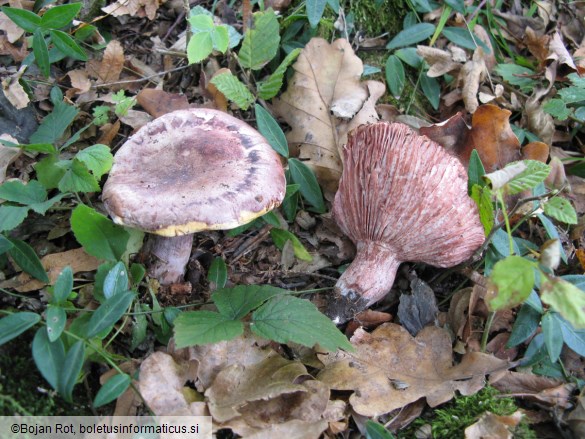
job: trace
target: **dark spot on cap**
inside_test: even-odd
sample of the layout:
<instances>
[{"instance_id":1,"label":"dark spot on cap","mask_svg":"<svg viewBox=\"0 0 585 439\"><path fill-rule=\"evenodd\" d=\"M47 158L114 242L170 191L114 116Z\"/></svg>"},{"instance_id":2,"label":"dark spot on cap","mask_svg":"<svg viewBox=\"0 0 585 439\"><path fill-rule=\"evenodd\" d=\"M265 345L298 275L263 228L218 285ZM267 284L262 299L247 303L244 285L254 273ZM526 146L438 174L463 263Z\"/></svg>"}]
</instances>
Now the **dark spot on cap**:
<instances>
[{"instance_id":1,"label":"dark spot on cap","mask_svg":"<svg viewBox=\"0 0 585 439\"><path fill-rule=\"evenodd\" d=\"M263 196L259 195L255 197L255 200L259 203L261 203L263 200Z\"/></svg>"},{"instance_id":2,"label":"dark spot on cap","mask_svg":"<svg viewBox=\"0 0 585 439\"><path fill-rule=\"evenodd\" d=\"M258 153L257 151L252 151L248 156L251 163L255 163L258 162L259 158Z\"/></svg>"}]
</instances>

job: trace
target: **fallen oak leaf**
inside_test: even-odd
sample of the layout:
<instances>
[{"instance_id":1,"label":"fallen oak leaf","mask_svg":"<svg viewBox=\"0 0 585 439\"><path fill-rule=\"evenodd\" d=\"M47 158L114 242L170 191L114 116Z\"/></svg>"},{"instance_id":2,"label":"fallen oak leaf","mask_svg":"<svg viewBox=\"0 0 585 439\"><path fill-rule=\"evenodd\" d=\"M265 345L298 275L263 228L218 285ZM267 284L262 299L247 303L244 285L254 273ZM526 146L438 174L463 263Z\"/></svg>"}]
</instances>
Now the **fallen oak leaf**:
<instances>
[{"instance_id":1,"label":"fallen oak leaf","mask_svg":"<svg viewBox=\"0 0 585 439\"><path fill-rule=\"evenodd\" d=\"M160 117L164 114L177 110L185 109L189 108L189 103L186 96L174 93L170 93L159 89L145 88L140 91L136 97L138 104L143 107L144 110L154 118Z\"/></svg>"},{"instance_id":2,"label":"fallen oak leaf","mask_svg":"<svg viewBox=\"0 0 585 439\"><path fill-rule=\"evenodd\" d=\"M509 363L489 355L476 352L465 354L459 364L453 366L450 334L446 330L436 327L424 327L415 339L402 327L390 322L379 327L370 334L361 329L357 330L351 340L356 349L356 353L350 354L342 351L318 356L326 367L318 374L317 379L326 383L333 389L354 391L349 400L354 410L364 416L378 416L403 407L421 398L426 398L428 404L433 407L450 400L456 390L465 395L470 395L480 390L484 385L484 375L509 367Z\"/></svg>"},{"instance_id":3,"label":"fallen oak leaf","mask_svg":"<svg viewBox=\"0 0 585 439\"><path fill-rule=\"evenodd\" d=\"M465 439L480 439L489 438L510 439L514 438L510 430L518 426L524 415L520 410L518 410L510 415L504 416L497 415L490 412L486 412L481 416L479 420L465 429Z\"/></svg>"}]
</instances>

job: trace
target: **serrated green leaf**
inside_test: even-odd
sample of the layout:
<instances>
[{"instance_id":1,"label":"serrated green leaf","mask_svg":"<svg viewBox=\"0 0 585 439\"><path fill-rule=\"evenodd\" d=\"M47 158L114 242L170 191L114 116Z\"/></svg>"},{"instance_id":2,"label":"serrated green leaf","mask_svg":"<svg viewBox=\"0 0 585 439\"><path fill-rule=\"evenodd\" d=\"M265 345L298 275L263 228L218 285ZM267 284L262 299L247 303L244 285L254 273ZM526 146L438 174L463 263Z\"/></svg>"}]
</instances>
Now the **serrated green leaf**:
<instances>
[{"instance_id":1,"label":"serrated green leaf","mask_svg":"<svg viewBox=\"0 0 585 439\"><path fill-rule=\"evenodd\" d=\"M80 151L76 154L75 158L85 164L87 168L94 176L98 180L111 169L113 162L113 157L108 146L100 144L95 144Z\"/></svg>"},{"instance_id":2,"label":"serrated green leaf","mask_svg":"<svg viewBox=\"0 0 585 439\"><path fill-rule=\"evenodd\" d=\"M242 45L238 54L242 67L254 70L259 70L275 57L280 43L279 26L274 10L270 9L263 12L257 12L253 14L254 20L254 26L248 29L245 33Z\"/></svg>"},{"instance_id":3,"label":"serrated green leaf","mask_svg":"<svg viewBox=\"0 0 585 439\"><path fill-rule=\"evenodd\" d=\"M324 10L328 0L306 0L306 8L307 16L310 26L313 28L317 27L323 15Z\"/></svg>"},{"instance_id":4,"label":"serrated green leaf","mask_svg":"<svg viewBox=\"0 0 585 439\"><path fill-rule=\"evenodd\" d=\"M585 88L572 86L563 88L558 91L558 93L566 104L575 103L585 101Z\"/></svg>"},{"instance_id":5,"label":"serrated green leaf","mask_svg":"<svg viewBox=\"0 0 585 439\"><path fill-rule=\"evenodd\" d=\"M316 213L324 213L326 209L322 193L316 178L313 172L309 167L299 160L291 157L288 162L290 173L293 181L299 185L299 191L303 196L315 209Z\"/></svg>"},{"instance_id":6,"label":"serrated green leaf","mask_svg":"<svg viewBox=\"0 0 585 439\"><path fill-rule=\"evenodd\" d=\"M545 278L541 285L541 298L543 302L549 305L577 329L585 329L585 292L565 280L557 278Z\"/></svg>"},{"instance_id":7,"label":"serrated green leaf","mask_svg":"<svg viewBox=\"0 0 585 439\"><path fill-rule=\"evenodd\" d=\"M22 223L26 218L28 214L29 208L28 206L24 207L18 206L8 206L2 205L0 208L0 231L8 231L12 230Z\"/></svg>"},{"instance_id":8,"label":"serrated green leaf","mask_svg":"<svg viewBox=\"0 0 585 439\"><path fill-rule=\"evenodd\" d=\"M1 9L8 17L12 21L18 26L24 30L30 33L34 33L40 27L41 18L32 12L27 10L23 9L8 7L2 7Z\"/></svg>"},{"instance_id":9,"label":"serrated green leaf","mask_svg":"<svg viewBox=\"0 0 585 439\"><path fill-rule=\"evenodd\" d=\"M124 314L134 299L135 295L134 291L126 291L112 296L99 306L99 307L92 315L88 323L86 330L86 336L90 338L95 336L102 331L113 326Z\"/></svg>"},{"instance_id":10,"label":"serrated green leaf","mask_svg":"<svg viewBox=\"0 0 585 439\"><path fill-rule=\"evenodd\" d=\"M274 150L283 157L288 158L289 151L288 148L288 143L284 133L277 122L267 110L260 105L256 104L255 107L255 111L258 128L260 132L268 141Z\"/></svg>"},{"instance_id":11,"label":"serrated green leaf","mask_svg":"<svg viewBox=\"0 0 585 439\"><path fill-rule=\"evenodd\" d=\"M56 47L65 55L78 60L83 61L87 61L88 58L86 53L77 43L73 38L66 33L58 30L51 30L50 32L51 40Z\"/></svg>"},{"instance_id":12,"label":"serrated green leaf","mask_svg":"<svg viewBox=\"0 0 585 439\"><path fill-rule=\"evenodd\" d=\"M541 318L541 313L532 308L531 306L524 304L520 309L516 317L509 340L506 345L508 347L514 347L527 340L535 333L539 326Z\"/></svg>"},{"instance_id":13,"label":"serrated green leaf","mask_svg":"<svg viewBox=\"0 0 585 439\"><path fill-rule=\"evenodd\" d=\"M238 105L243 110L247 110L251 104L255 101L254 97L245 85L235 76L230 71L213 77L210 82L213 83L224 96Z\"/></svg>"},{"instance_id":14,"label":"serrated green leaf","mask_svg":"<svg viewBox=\"0 0 585 439\"><path fill-rule=\"evenodd\" d=\"M115 261L120 259L124 252L130 235L122 227L115 224L107 218L88 206L82 205L78 205L73 211L71 218L71 228L78 242L83 246L87 253L100 259L111 260Z\"/></svg>"},{"instance_id":15,"label":"serrated green leaf","mask_svg":"<svg viewBox=\"0 0 585 439\"><path fill-rule=\"evenodd\" d=\"M435 31L435 25L428 23L418 23L401 31L387 44L386 48L391 50L421 42L432 36Z\"/></svg>"},{"instance_id":16,"label":"serrated green leaf","mask_svg":"<svg viewBox=\"0 0 585 439\"><path fill-rule=\"evenodd\" d=\"M404 67L402 63L399 58L395 55L388 56L385 66L385 73L388 86L393 96L398 100L402 94L404 88L405 80L405 72Z\"/></svg>"},{"instance_id":17,"label":"serrated green leaf","mask_svg":"<svg viewBox=\"0 0 585 439\"><path fill-rule=\"evenodd\" d=\"M120 261L113 267L109 270L104 280L103 285L103 292L105 299L108 299L115 295L122 293L128 290L129 286L129 278L128 273L126 267L123 262Z\"/></svg>"},{"instance_id":18,"label":"serrated green leaf","mask_svg":"<svg viewBox=\"0 0 585 439\"><path fill-rule=\"evenodd\" d=\"M68 126L70 125L79 112L76 108L61 101L57 101L53 100L54 107L52 112L45 116L35 133L32 134L29 140L32 143L47 143L52 144L57 143L63 135Z\"/></svg>"},{"instance_id":19,"label":"serrated green leaf","mask_svg":"<svg viewBox=\"0 0 585 439\"><path fill-rule=\"evenodd\" d=\"M76 17L82 7L82 3L71 3L69 4L55 6L47 10L43 15L40 20L39 26L45 29L59 29L72 24L72 20Z\"/></svg>"},{"instance_id":20,"label":"serrated green leaf","mask_svg":"<svg viewBox=\"0 0 585 439\"><path fill-rule=\"evenodd\" d=\"M67 402L72 402L72 392L78 378L84 362L85 352L85 346L83 341L79 340L70 348L65 357L63 366L59 373L58 388L60 394Z\"/></svg>"},{"instance_id":21,"label":"serrated green leaf","mask_svg":"<svg viewBox=\"0 0 585 439\"><path fill-rule=\"evenodd\" d=\"M265 80L259 82L257 88L258 92L258 96L262 99L268 100L271 99L278 94L283 84L283 79L287 69L291 63L295 61L302 49L298 48L291 51L280 64L274 72Z\"/></svg>"},{"instance_id":22,"label":"serrated green leaf","mask_svg":"<svg viewBox=\"0 0 585 439\"><path fill-rule=\"evenodd\" d=\"M188 18L188 22L191 24L191 28L193 33L204 32L208 32L212 31L215 27L213 19L210 15L204 14L196 14L198 15L193 15Z\"/></svg>"},{"instance_id":23,"label":"serrated green leaf","mask_svg":"<svg viewBox=\"0 0 585 439\"><path fill-rule=\"evenodd\" d=\"M9 239L13 246L8 252L8 253L22 270L39 280L45 283L49 283L49 279L46 272L34 250L26 242L16 239Z\"/></svg>"},{"instance_id":24,"label":"serrated green leaf","mask_svg":"<svg viewBox=\"0 0 585 439\"><path fill-rule=\"evenodd\" d=\"M47 44L44 37L43 33L40 28L39 28L34 31L33 44L33 54L34 54L36 63L40 70L43 75L48 78L50 74L50 68L49 53Z\"/></svg>"},{"instance_id":25,"label":"serrated green leaf","mask_svg":"<svg viewBox=\"0 0 585 439\"><path fill-rule=\"evenodd\" d=\"M57 188L60 181L66 171L65 167L61 166L61 162L65 162L59 160L57 156L53 155L43 158L33 166L36 171L38 181L47 189L52 189Z\"/></svg>"},{"instance_id":26,"label":"serrated green leaf","mask_svg":"<svg viewBox=\"0 0 585 439\"><path fill-rule=\"evenodd\" d=\"M182 313L175 319L174 334L175 344L177 348L181 348L196 345L214 343L225 340L230 340L243 334L244 328L242 321L233 320L216 312L208 311L191 311Z\"/></svg>"},{"instance_id":27,"label":"serrated green leaf","mask_svg":"<svg viewBox=\"0 0 585 439\"><path fill-rule=\"evenodd\" d=\"M496 73L503 77L504 80L512 85L518 86L523 91L531 91L538 83L533 79L535 73L533 70L514 64L498 64L495 68Z\"/></svg>"},{"instance_id":28,"label":"serrated green leaf","mask_svg":"<svg viewBox=\"0 0 585 439\"><path fill-rule=\"evenodd\" d=\"M199 32L191 36L187 48L187 55L189 64L199 63L204 60L212 53L213 49L213 42L211 36L209 32ZM204 17L202 16L196 16L199 17Z\"/></svg>"},{"instance_id":29,"label":"serrated green leaf","mask_svg":"<svg viewBox=\"0 0 585 439\"><path fill-rule=\"evenodd\" d=\"M329 351L335 351L339 348L350 351L354 349L344 334L340 332L330 319L319 312L315 306L310 301L286 295L273 298L266 302L253 313L250 327L253 332L265 338L282 343L294 342L312 348L318 343L321 347Z\"/></svg>"},{"instance_id":30,"label":"serrated green leaf","mask_svg":"<svg viewBox=\"0 0 585 439\"><path fill-rule=\"evenodd\" d=\"M39 322L41 319L40 315L32 312L18 312L13 314L0 318L0 345L1 345L15 338Z\"/></svg>"},{"instance_id":31,"label":"serrated green leaf","mask_svg":"<svg viewBox=\"0 0 585 439\"><path fill-rule=\"evenodd\" d=\"M532 189L537 186L540 182L544 181L550 172L550 167L542 162L534 160L522 160L524 161L514 162L509 164L504 168L482 176L490 185L493 190L505 188L510 195L516 194L528 190Z\"/></svg>"},{"instance_id":32,"label":"serrated green leaf","mask_svg":"<svg viewBox=\"0 0 585 439\"><path fill-rule=\"evenodd\" d=\"M577 214L575 210L571 204L567 199L560 197L554 197L546 202L544 205L544 211L546 215L559 221L568 224L577 224L578 222Z\"/></svg>"},{"instance_id":33,"label":"serrated green leaf","mask_svg":"<svg viewBox=\"0 0 585 439\"><path fill-rule=\"evenodd\" d=\"M59 305L64 304L72 291L73 287L73 272L71 266L66 266L61 272L57 278L54 285L53 290L53 294L50 303L55 305Z\"/></svg>"},{"instance_id":34,"label":"serrated green leaf","mask_svg":"<svg viewBox=\"0 0 585 439\"><path fill-rule=\"evenodd\" d=\"M227 281L227 267L222 257L215 257L209 269L207 277L208 281L213 283L215 285L215 289L220 289L224 287Z\"/></svg>"},{"instance_id":35,"label":"serrated green leaf","mask_svg":"<svg viewBox=\"0 0 585 439\"><path fill-rule=\"evenodd\" d=\"M554 313L548 312L544 314L542 321L542 330L544 337L545 345L547 349L551 362L555 363L559 359L563 345L563 337L560 325L557 319L555 318Z\"/></svg>"},{"instance_id":36,"label":"serrated green leaf","mask_svg":"<svg viewBox=\"0 0 585 439\"><path fill-rule=\"evenodd\" d=\"M66 355L64 345L61 339L51 342L48 337L45 327L41 327L37 331L32 343L32 354L35 364L42 375L56 391L59 387L59 375L61 370L63 370Z\"/></svg>"},{"instance_id":37,"label":"serrated green leaf","mask_svg":"<svg viewBox=\"0 0 585 439\"><path fill-rule=\"evenodd\" d=\"M551 115L555 118L560 121L566 120L570 115L572 110L568 108L566 104L563 100L559 99L549 99L541 108L547 113Z\"/></svg>"},{"instance_id":38,"label":"serrated green leaf","mask_svg":"<svg viewBox=\"0 0 585 439\"><path fill-rule=\"evenodd\" d=\"M46 314L46 327L48 336L50 341L53 342L58 339L61 335L65 327L67 320L67 316L65 310L61 307L57 305L52 305L50 304L47 309Z\"/></svg>"},{"instance_id":39,"label":"serrated green leaf","mask_svg":"<svg viewBox=\"0 0 585 439\"><path fill-rule=\"evenodd\" d=\"M219 25L221 26L216 26L214 30L210 34L212 39L213 45L214 50L224 53L228 49L229 41L229 35L227 26L223 25Z\"/></svg>"},{"instance_id":40,"label":"serrated green leaf","mask_svg":"<svg viewBox=\"0 0 585 439\"><path fill-rule=\"evenodd\" d=\"M45 202L47 198L47 192L43 185L36 180L31 180L26 184L20 180L11 180L0 185L0 198L4 199L4 200L26 205Z\"/></svg>"},{"instance_id":41,"label":"serrated green leaf","mask_svg":"<svg viewBox=\"0 0 585 439\"><path fill-rule=\"evenodd\" d=\"M283 249L287 241L291 241L293 248L295 256L299 259L306 261L312 261L312 257L303 245L296 236L292 233L283 229L273 228L270 232L271 237L276 246L281 250Z\"/></svg>"},{"instance_id":42,"label":"serrated green leaf","mask_svg":"<svg viewBox=\"0 0 585 439\"><path fill-rule=\"evenodd\" d=\"M126 374L117 374L109 379L99 390L94 398L93 405L96 408L112 402L125 392L129 387L131 383L131 377Z\"/></svg>"},{"instance_id":43,"label":"serrated green leaf","mask_svg":"<svg viewBox=\"0 0 585 439\"><path fill-rule=\"evenodd\" d=\"M99 184L94 176L89 171L85 164L77 159L73 159L65 169L66 169L58 185L59 190L62 192L77 192L81 193L94 192L98 192L101 190Z\"/></svg>"},{"instance_id":44,"label":"serrated green leaf","mask_svg":"<svg viewBox=\"0 0 585 439\"><path fill-rule=\"evenodd\" d=\"M505 309L510 309L524 302L530 294L534 286L535 278L534 271L535 263L527 260L519 256L510 256L497 262L493 268L490 279L495 287L493 292L488 293L487 302L489 308L494 311Z\"/></svg>"},{"instance_id":45,"label":"serrated green leaf","mask_svg":"<svg viewBox=\"0 0 585 439\"><path fill-rule=\"evenodd\" d=\"M235 320L242 319L250 312L258 307L267 300L278 295L290 294L290 291L267 285L239 285L239 286L219 290L212 294L212 298L220 314L230 319Z\"/></svg>"}]
</instances>

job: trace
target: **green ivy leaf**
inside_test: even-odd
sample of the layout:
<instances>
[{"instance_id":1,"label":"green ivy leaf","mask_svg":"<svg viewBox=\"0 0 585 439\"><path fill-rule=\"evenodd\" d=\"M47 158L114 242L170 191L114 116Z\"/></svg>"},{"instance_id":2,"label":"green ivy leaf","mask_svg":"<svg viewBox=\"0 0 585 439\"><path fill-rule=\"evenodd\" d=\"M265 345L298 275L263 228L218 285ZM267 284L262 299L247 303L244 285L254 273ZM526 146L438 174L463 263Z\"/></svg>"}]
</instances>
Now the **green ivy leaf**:
<instances>
[{"instance_id":1,"label":"green ivy leaf","mask_svg":"<svg viewBox=\"0 0 585 439\"><path fill-rule=\"evenodd\" d=\"M546 202L544 205L544 211L546 215L559 221L568 224L577 224L578 222L577 214L575 210L571 204L567 199L560 197L554 197Z\"/></svg>"},{"instance_id":2,"label":"green ivy leaf","mask_svg":"<svg viewBox=\"0 0 585 439\"><path fill-rule=\"evenodd\" d=\"M224 261L221 257L216 257L212 262L208 272L207 279L215 285L215 289L220 289L224 287L227 281L227 267Z\"/></svg>"},{"instance_id":3,"label":"green ivy leaf","mask_svg":"<svg viewBox=\"0 0 585 439\"><path fill-rule=\"evenodd\" d=\"M271 75L265 80L259 82L257 87L258 95L261 99L268 100L274 98L280 90L283 84L283 79L287 69L291 63L295 61L301 51L299 47L290 52Z\"/></svg>"},{"instance_id":4,"label":"green ivy leaf","mask_svg":"<svg viewBox=\"0 0 585 439\"><path fill-rule=\"evenodd\" d=\"M40 315L32 312L18 312L13 314L0 318L0 345L1 345L15 338L23 333L30 328L37 324L41 319Z\"/></svg>"},{"instance_id":5,"label":"green ivy leaf","mask_svg":"<svg viewBox=\"0 0 585 439\"><path fill-rule=\"evenodd\" d=\"M265 303L253 313L250 325L251 331L265 338L282 343L294 342L312 348L317 344L329 351L335 351L339 348L351 351L355 350L344 334L340 332L330 319L321 313L310 301L286 295L273 298Z\"/></svg>"},{"instance_id":6,"label":"green ivy leaf","mask_svg":"<svg viewBox=\"0 0 585 439\"><path fill-rule=\"evenodd\" d=\"M35 60L42 74L47 78L49 77L50 73L50 68L49 53L47 44L45 38L41 29L37 28L34 32L33 43L33 53L35 57Z\"/></svg>"},{"instance_id":7,"label":"green ivy leaf","mask_svg":"<svg viewBox=\"0 0 585 439\"><path fill-rule=\"evenodd\" d=\"M405 29L400 32L387 44L386 48L390 50L396 49L402 47L409 46L413 44L418 43L432 36L435 31L435 25L428 23L419 23Z\"/></svg>"},{"instance_id":8,"label":"green ivy leaf","mask_svg":"<svg viewBox=\"0 0 585 439\"><path fill-rule=\"evenodd\" d=\"M291 157L288 162L290 173L293 181L299 185L299 191L303 196L315 209L316 213L324 213L326 209L322 193L316 178L313 172L309 167L299 160Z\"/></svg>"},{"instance_id":9,"label":"green ivy leaf","mask_svg":"<svg viewBox=\"0 0 585 439\"><path fill-rule=\"evenodd\" d=\"M239 285L239 286L219 290L212 294L212 299L220 313L224 316L232 320L236 320L244 318L247 314L258 307L267 300L278 295L290 294L290 291L267 285Z\"/></svg>"},{"instance_id":10,"label":"green ivy leaf","mask_svg":"<svg viewBox=\"0 0 585 439\"><path fill-rule=\"evenodd\" d=\"M60 370L58 382L58 390L61 396L68 402L72 402L72 392L78 378L84 362L85 352L85 346L83 341L79 340L70 348L65 357L62 369Z\"/></svg>"},{"instance_id":11,"label":"green ivy leaf","mask_svg":"<svg viewBox=\"0 0 585 439\"><path fill-rule=\"evenodd\" d=\"M279 47L280 39L278 21L273 9L262 12L257 12L253 14L254 20L254 26L248 29L245 33L242 45L238 55L242 66L254 70L259 70L275 57Z\"/></svg>"},{"instance_id":12,"label":"green ivy leaf","mask_svg":"<svg viewBox=\"0 0 585 439\"><path fill-rule=\"evenodd\" d=\"M86 336L90 338L111 327L123 316L134 299L136 294L132 291L124 291L126 292L119 293L107 299L99 307L92 315L88 323L86 330Z\"/></svg>"},{"instance_id":13,"label":"green ivy leaf","mask_svg":"<svg viewBox=\"0 0 585 439\"><path fill-rule=\"evenodd\" d=\"M291 241L293 248L295 256L299 259L306 261L312 261L312 257L297 237L292 233L288 231L282 229L276 228L272 228L270 232L271 237L276 246L281 250L283 249L287 241Z\"/></svg>"},{"instance_id":14,"label":"green ivy leaf","mask_svg":"<svg viewBox=\"0 0 585 439\"><path fill-rule=\"evenodd\" d=\"M519 256L509 256L495 263L490 278L495 290L488 292L487 303L490 309L494 311L505 309L510 309L522 303L527 299L531 292L535 282L535 277L534 273L535 263L523 258Z\"/></svg>"},{"instance_id":15,"label":"green ivy leaf","mask_svg":"<svg viewBox=\"0 0 585 439\"><path fill-rule=\"evenodd\" d=\"M230 340L243 334L244 328L242 321L233 320L219 313L210 311L190 311L181 313L175 320L174 325L174 334L175 344L177 348L181 348L196 345L214 343L225 340Z\"/></svg>"},{"instance_id":16,"label":"green ivy leaf","mask_svg":"<svg viewBox=\"0 0 585 439\"><path fill-rule=\"evenodd\" d=\"M585 329L585 292L565 280L556 278L545 278L541 285L541 298L543 302L549 305L568 321L577 329Z\"/></svg>"},{"instance_id":17,"label":"green ivy leaf","mask_svg":"<svg viewBox=\"0 0 585 439\"><path fill-rule=\"evenodd\" d=\"M27 32L34 33L40 27L41 18L32 12L24 9L8 7L2 7L1 9L8 17L12 21L18 26Z\"/></svg>"},{"instance_id":18,"label":"green ivy leaf","mask_svg":"<svg viewBox=\"0 0 585 439\"><path fill-rule=\"evenodd\" d=\"M274 150L283 157L288 158L289 153L287 140L283 132L278 123L269 112L260 105L256 104L255 107L255 112L257 121L258 129L262 135L266 138Z\"/></svg>"},{"instance_id":19,"label":"green ivy leaf","mask_svg":"<svg viewBox=\"0 0 585 439\"><path fill-rule=\"evenodd\" d=\"M115 224L107 218L88 206L82 205L78 205L73 211L71 218L71 228L77 240L84 248L88 253L100 259L113 260L115 261L120 259L124 252L130 235L122 227Z\"/></svg>"},{"instance_id":20,"label":"green ivy leaf","mask_svg":"<svg viewBox=\"0 0 585 439\"><path fill-rule=\"evenodd\" d=\"M82 3L71 3L69 4L55 6L47 10L43 15L40 20L39 26L45 29L59 29L71 25L73 20L77 15L82 7Z\"/></svg>"},{"instance_id":21,"label":"green ivy leaf","mask_svg":"<svg viewBox=\"0 0 585 439\"><path fill-rule=\"evenodd\" d=\"M13 246L8 252L8 253L22 270L39 280L45 283L49 283L49 278L41 262L32 247L29 246L26 242L16 239L8 238L13 245Z\"/></svg>"},{"instance_id":22,"label":"green ivy leaf","mask_svg":"<svg viewBox=\"0 0 585 439\"><path fill-rule=\"evenodd\" d=\"M247 110L251 104L255 101L254 97L245 85L235 76L230 71L213 77L210 82L213 83L224 96L235 103L243 110Z\"/></svg>"},{"instance_id":23,"label":"green ivy leaf","mask_svg":"<svg viewBox=\"0 0 585 439\"><path fill-rule=\"evenodd\" d=\"M117 374L109 379L99 390L94 398L93 405L96 408L112 402L125 392L129 387L131 383L131 377L126 374Z\"/></svg>"}]
</instances>

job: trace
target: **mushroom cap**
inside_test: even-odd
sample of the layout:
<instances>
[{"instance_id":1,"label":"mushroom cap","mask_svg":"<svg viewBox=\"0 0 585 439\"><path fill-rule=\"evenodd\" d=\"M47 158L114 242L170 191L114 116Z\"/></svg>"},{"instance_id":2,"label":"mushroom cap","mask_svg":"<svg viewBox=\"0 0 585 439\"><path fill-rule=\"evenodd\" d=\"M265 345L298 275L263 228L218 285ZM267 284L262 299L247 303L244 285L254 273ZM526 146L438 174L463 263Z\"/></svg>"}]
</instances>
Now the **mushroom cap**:
<instances>
[{"instance_id":1,"label":"mushroom cap","mask_svg":"<svg viewBox=\"0 0 585 439\"><path fill-rule=\"evenodd\" d=\"M281 203L285 193L286 183L283 168L278 156L263 136L246 123L223 112L207 109L194 108L168 113L143 126L116 153L113 166L103 190L102 198L106 209L116 223L165 236L176 236L206 230L226 230L245 224L269 211Z\"/></svg>"},{"instance_id":2,"label":"mushroom cap","mask_svg":"<svg viewBox=\"0 0 585 439\"><path fill-rule=\"evenodd\" d=\"M341 229L357 244L374 243L393 255L396 261L423 262L434 266L449 267L465 261L484 241L485 237L476 205L467 192L467 174L460 161L447 153L442 147L425 136L419 135L404 124L380 122L372 125L362 125L351 133L344 151L344 170L334 202L333 213Z\"/></svg>"}]
</instances>

